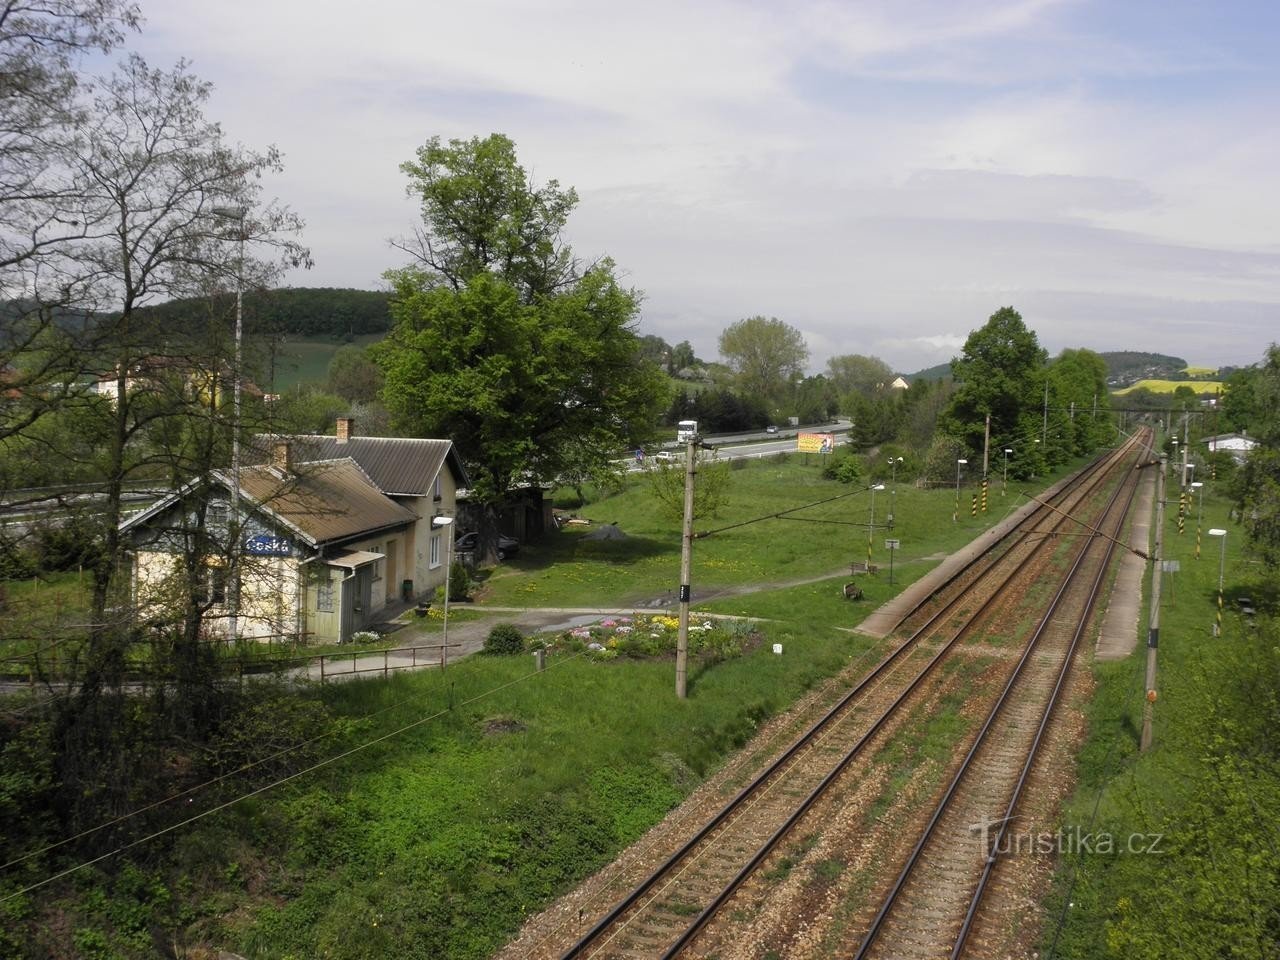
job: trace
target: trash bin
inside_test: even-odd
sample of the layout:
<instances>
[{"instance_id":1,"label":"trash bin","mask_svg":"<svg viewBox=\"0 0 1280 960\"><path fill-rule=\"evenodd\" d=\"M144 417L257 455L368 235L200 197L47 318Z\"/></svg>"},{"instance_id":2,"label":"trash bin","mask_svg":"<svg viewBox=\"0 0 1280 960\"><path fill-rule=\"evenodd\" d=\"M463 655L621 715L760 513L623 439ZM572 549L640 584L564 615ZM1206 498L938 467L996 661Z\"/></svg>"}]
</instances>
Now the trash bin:
<instances>
[{"instance_id":1,"label":"trash bin","mask_svg":"<svg viewBox=\"0 0 1280 960\"><path fill-rule=\"evenodd\" d=\"M401 597L403 601L408 602L413 599L413 581L410 579L406 579L402 581Z\"/></svg>"}]
</instances>

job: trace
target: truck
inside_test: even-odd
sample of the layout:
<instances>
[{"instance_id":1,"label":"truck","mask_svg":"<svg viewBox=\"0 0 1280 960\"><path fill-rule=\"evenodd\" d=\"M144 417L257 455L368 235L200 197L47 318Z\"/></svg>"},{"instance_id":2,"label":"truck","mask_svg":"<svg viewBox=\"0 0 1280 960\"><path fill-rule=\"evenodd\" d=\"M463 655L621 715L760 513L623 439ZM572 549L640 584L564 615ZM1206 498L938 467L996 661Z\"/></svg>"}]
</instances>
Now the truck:
<instances>
[{"instance_id":1,"label":"truck","mask_svg":"<svg viewBox=\"0 0 1280 960\"><path fill-rule=\"evenodd\" d=\"M698 422L695 420L683 420L678 422L676 440L683 443L695 438L698 432Z\"/></svg>"}]
</instances>

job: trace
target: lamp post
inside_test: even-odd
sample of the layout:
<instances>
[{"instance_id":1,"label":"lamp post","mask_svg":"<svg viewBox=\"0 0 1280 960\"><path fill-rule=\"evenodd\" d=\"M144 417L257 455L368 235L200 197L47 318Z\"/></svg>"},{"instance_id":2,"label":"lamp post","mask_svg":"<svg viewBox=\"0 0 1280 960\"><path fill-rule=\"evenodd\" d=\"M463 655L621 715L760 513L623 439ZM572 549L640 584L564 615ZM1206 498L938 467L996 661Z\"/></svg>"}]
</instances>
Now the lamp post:
<instances>
[{"instance_id":1,"label":"lamp post","mask_svg":"<svg viewBox=\"0 0 1280 960\"><path fill-rule=\"evenodd\" d=\"M889 458L888 462L891 468L891 507L887 519L886 524L889 529L893 527L896 514L896 466L904 462L904 457L899 456Z\"/></svg>"},{"instance_id":2,"label":"lamp post","mask_svg":"<svg viewBox=\"0 0 1280 960\"><path fill-rule=\"evenodd\" d=\"M1194 559L1200 559L1202 522L1203 504L1203 482L1199 481L1193 481L1190 485L1193 490L1197 491L1198 495L1197 524L1197 535Z\"/></svg>"},{"instance_id":3,"label":"lamp post","mask_svg":"<svg viewBox=\"0 0 1280 960\"><path fill-rule=\"evenodd\" d=\"M1213 633L1215 637L1220 635L1223 609L1223 593L1225 550L1226 530L1221 528L1211 528L1207 531L1209 535L1221 538L1220 549L1220 558L1218 588L1218 609Z\"/></svg>"},{"instance_id":4,"label":"lamp post","mask_svg":"<svg viewBox=\"0 0 1280 960\"><path fill-rule=\"evenodd\" d=\"M446 542L446 575L445 580L441 662L442 672L447 666L448 628L448 615L449 609L452 543L451 528L455 518L443 516L437 516L432 519L432 529L444 529Z\"/></svg>"},{"instance_id":5,"label":"lamp post","mask_svg":"<svg viewBox=\"0 0 1280 960\"><path fill-rule=\"evenodd\" d=\"M960 486L961 470L962 466L967 464L967 459L959 458L956 462L956 476L955 499L955 505L953 513L953 522L958 522L959 511L960 507Z\"/></svg>"},{"instance_id":6,"label":"lamp post","mask_svg":"<svg viewBox=\"0 0 1280 960\"><path fill-rule=\"evenodd\" d=\"M868 528L867 555L867 571L870 573L872 562L872 553L875 522L874 501L875 492L886 488L883 483L874 485L869 488L871 496L870 505L870 522Z\"/></svg>"},{"instance_id":7,"label":"lamp post","mask_svg":"<svg viewBox=\"0 0 1280 960\"><path fill-rule=\"evenodd\" d=\"M233 221L237 224L237 250L234 342L231 471L231 478L229 535L231 554L229 558L231 607L229 622L229 639L235 640L238 633L238 618L240 599L238 558L241 538L239 508L240 480L240 444L242 385L243 280L246 206L228 207L219 206L211 209L212 216Z\"/></svg>"},{"instance_id":8,"label":"lamp post","mask_svg":"<svg viewBox=\"0 0 1280 960\"><path fill-rule=\"evenodd\" d=\"M1007 479L1008 457L1013 452L1012 448L1007 447L1002 450L1004 455L1003 470L1002 496L1006 495L1007 489Z\"/></svg>"}]
</instances>

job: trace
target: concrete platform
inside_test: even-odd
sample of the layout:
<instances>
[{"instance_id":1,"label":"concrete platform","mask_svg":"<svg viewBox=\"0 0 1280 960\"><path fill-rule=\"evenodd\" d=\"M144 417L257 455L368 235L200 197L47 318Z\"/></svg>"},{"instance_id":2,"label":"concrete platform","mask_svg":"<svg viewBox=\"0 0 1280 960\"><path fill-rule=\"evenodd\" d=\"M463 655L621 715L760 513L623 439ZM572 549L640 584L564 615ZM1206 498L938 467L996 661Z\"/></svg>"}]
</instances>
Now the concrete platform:
<instances>
[{"instance_id":1,"label":"concrete platform","mask_svg":"<svg viewBox=\"0 0 1280 960\"><path fill-rule=\"evenodd\" d=\"M1038 503L1025 497L1025 502L978 536L968 544L947 557L936 567L872 613L856 627L857 632L880 639L888 636L907 615L919 605L927 600L960 570L972 562L1038 507ZM1037 491L1032 495L1046 500L1065 488L1072 478L1068 477L1044 491Z\"/></svg>"},{"instance_id":2,"label":"concrete platform","mask_svg":"<svg viewBox=\"0 0 1280 960\"><path fill-rule=\"evenodd\" d=\"M1109 596L1095 648L1095 659L1102 661L1120 660L1131 654L1137 646L1140 635L1140 618L1143 601L1143 579L1147 570L1147 561L1130 551L1122 552L1119 570ZM1128 542L1131 548L1150 554L1156 474L1156 468L1145 469L1134 500L1133 517Z\"/></svg>"}]
</instances>

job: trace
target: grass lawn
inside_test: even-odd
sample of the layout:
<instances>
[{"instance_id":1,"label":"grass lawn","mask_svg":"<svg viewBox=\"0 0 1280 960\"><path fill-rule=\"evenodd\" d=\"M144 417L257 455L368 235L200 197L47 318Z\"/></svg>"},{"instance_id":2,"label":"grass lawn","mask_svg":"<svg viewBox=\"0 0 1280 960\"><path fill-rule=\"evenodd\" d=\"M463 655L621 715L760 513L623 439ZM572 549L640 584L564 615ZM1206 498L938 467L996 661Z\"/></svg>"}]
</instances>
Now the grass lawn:
<instances>
[{"instance_id":1,"label":"grass lawn","mask_svg":"<svg viewBox=\"0 0 1280 960\"><path fill-rule=\"evenodd\" d=\"M871 494L865 489L822 479L816 458L807 464L800 454L776 460L741 461L743 468L731 471L729 500L718 516L695 522L695 535L718 530L695 540L691 581L695 599L741 585L782 584L816 577L847 578L851 562L866 563ZM530 606L587 606L618 607L678 594L680 523L661 512L643 476L633 475L624 493L589 503L575 512L598 523L616 523L627 536L624 540L588 541L592 527L567 526L528 546L492 573L481 596L482 604ZM901 541L894 558L897 586L923 573L933 561L923 559L952 551L1026 501L1018 492L1025 487L1013 483L1002 498L998 481L990 486L987 515L970 516L972 486L961 489L962 512L954 523L955 489L918 490L902 481L893 496L888 488L875 494L876 527L872 541L872 562L883 568L879 579L887 581L888 554L883 543L888 535ZM831 502L756 523L732 526L823 499ZM892 505L896 515L892 532L883 527ZM872 593L881 594L878 581Z\"/></svg>"}]
</instances>

